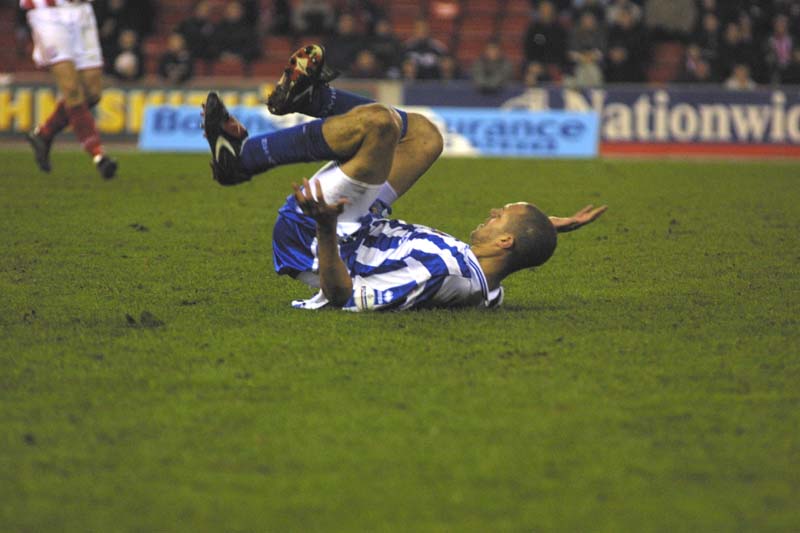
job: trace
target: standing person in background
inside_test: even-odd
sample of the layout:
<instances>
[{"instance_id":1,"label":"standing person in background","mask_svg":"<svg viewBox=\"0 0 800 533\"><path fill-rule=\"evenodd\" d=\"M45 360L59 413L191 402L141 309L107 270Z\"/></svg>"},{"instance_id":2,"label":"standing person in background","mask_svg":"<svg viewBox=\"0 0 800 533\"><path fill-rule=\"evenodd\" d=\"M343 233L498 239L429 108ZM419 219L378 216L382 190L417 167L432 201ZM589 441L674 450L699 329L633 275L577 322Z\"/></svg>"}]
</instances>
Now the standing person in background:
<instances>
[{"instance_id":1,"label":"standing person in background","mask_svg":"<svg viewBox=\"0 0 800 533\"><path fill-rule=\"evenodd\" d=\"M301 0L292 3L291 22L292 29L297 35L308 34L316 34L314 35L326 34L334 28L336 13L332 4L327 0Z\"/></svg>"},{"instance_id":2,"label":"standing person in background","mask_svg":"<svg viewBox=\"0 0 800 533\"><path fill-rule=\"evenodd\" d=\"M524 52L526 64L532 62L542 64L546 70L561 72L566 65L567 33L558 21L555 5L550 0L543 0L539 5L534 19L526 31L524 39Z\"/></svg>"},{"instance_id":3,"label":"standing person in background","mask_svg":"<svg viewBox=\"0 0 800 533\"><path fill-rule=\"evenodd\" d=\"M513 76L513 67L511 63L503 54L500 45L497 41L490 41L486 46L483 53L472 65L472 79L475 86L479 92L488 94L498 92L503 89Z\"/></svg>"},{"instance_id":4,"label":"standing person in background","mask_svg":"<svg viewBox=\"0 0 800 533\"><path fill-rule=\"evenodd\" d=\"M244 66L247 73L251 64L261 53L259 45L260 40L254 24L246 19L244 5L238 1L230 1L225 5L222 19L215 29L214 37L215 47L222 56L231 56L238 59Z\"/></svg>"},{"instance_id":5,"label":"standing person in background","mask_svg":"<svg viewBox=\"0 0 800 533\"><path fill-rule=\"evenodd\" d=\"M382 66L386 78L397 79L401 76L401 67L403 56L403 45L394 33L390 21L384 17L375 22L375 33L369 40L368 46Z\"/></svg>"},{"instance_id":6,"label":"standing person in background","mask_svg":"<svg viewBox=\"0 0 800 533\"><path fill-rule=\"evenodd\" d=\"M104 55L104 62L107 67L113 63L111 55L118 47L120 34L127 29L135 31L140 42L154 31L157 10L153 0L95 0L93 5L99 29L100 42Z\"/></svg>"},{"instance_id":7,"label":"standing person in background","mask_svg":"<svg viewBox=\"0 0 800 533\"><path fill-rule=\"evenodd\" d=\"M193 60L191 54L188 49L184 38L180 33L174 32L169 37L167 43L167 50L160 56L159 61L158 72L161 78L173 84L177 85L189 80L193 75Z\"/></svg>"},{"instance_id":8,"label":"standing person in background","mask_svg":"<svg viewBox=\"0 0 800 533\"><path fill-rule=\"evenodd\" d=\"M136 81L140 79L144 76L144 56L140 45L140 41L139 37L135 31L131 29L124 29L119 35L118 42L110 55L110 62L106 72L121 81Z\"/></svg>"},{"instance_id":9,"label":"standing person in background","mask_svg":"<svg viewBox=\"0 0 800 533\"><path fill-rule=\"evenodd\" d=\"M576 26L571 30L569 42L569 56L575 63L573 74L570 83L575 87L595 87L603 85L603 74L601 66L605 56L606 46L606 37L605 28L600 25L593 11L587 9L581 15Z\"/></svg>"},{"instance_id":10,"label":"standing person in background","mask_svg":"<svg viewBox=\"0 0 800 533\"><path fill-rule=\"evenodd\" d=\"M360 33L356 23L355 17L349 13L342 13L336 22L336 30L330 37L325 40L325 46L329 63L334 68L338 69L345 75L349 75L359 51L367 46L367 39Z\"/></svg>"},{"instance_id":11,"label":"standing person in background","mask_svg":"<svg viewBox=\"0 0 800 533\"><path fill-rule=\"evenodd\" d=\"M611 26L608 33L607 48L607 60L605 64L605 81L613 83L618 82L639 83L645 81L644 68L649 48L645 32L636 21L631 10L620 8L615 11L615 18L611 20Z\"/></svg>"},{"instance_id":12,"label":"standing person in background","mask_svg":"<svg viewBox=\"0 0 800 533\"><path fill-rule=\"evenodd\" d=\"M102 90L102 70L103 62L96 20L91 5L84 1L50 0L20 0L21 7L26 11L34 43L33 59L39 67L48 67L53 76L61 96L53 113L41 124L25 136L33 149L37 165L44 172L51 171L50 150L54 137L70 124L84 150L92 156L94 164L103 178L108 179L115 177L118 163L106 155L90 109L100 101Z\"/></svg>"},{"instance_id":13,"label":"standing person in background","mask_svg":"<svg viewBox=\"0 0 800 533\"><path fill-rule=\"evenodd\" d=\"M789 31L788 21L788 17L781 14L773 18L773 29L766 42L766 61L770 71L771 82L776 84L781 83L783 75L791 62L793 45L793 38Z\"/></svg>"},{"instance_id":14,"label":"standing person in background","mask_svg":"<svg viewBox=\"0 0 800 533\"><path fill-rule=\"evenodd\" d=\"M447 49L442 43L431 36L430 27L426 18L418 18L414 24L414 29L412 37L407 42L405 46L405 60L410 60L416 65L416 79L440 79L441 75L440 66L440 62L442 57L448 53Z\"/></svg>"},{"instance_id":15,"label":"standing person in background","mask_svg":"<svg viewBox=\"0 0 800 533\"><path fill-rule=\"evenodd\" d=\"M181 34L184 38L187 46L193 58L204 60L207 66L211 64L219 55L215 35L217 35L217 25L212 19L211 6L210 2L206 0L202 0L195 5L192 14L178 25L177 32Z\"/></svg>"}]
</instances>

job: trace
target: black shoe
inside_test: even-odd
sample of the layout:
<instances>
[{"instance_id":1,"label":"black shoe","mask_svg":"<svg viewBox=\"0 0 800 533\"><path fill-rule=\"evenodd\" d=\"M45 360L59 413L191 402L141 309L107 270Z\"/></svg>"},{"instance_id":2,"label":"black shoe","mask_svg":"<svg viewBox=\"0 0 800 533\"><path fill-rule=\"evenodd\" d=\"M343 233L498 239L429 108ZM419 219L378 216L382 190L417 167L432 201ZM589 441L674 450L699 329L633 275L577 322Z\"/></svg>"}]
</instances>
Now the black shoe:
<instances>
[{"instance_id":1,"label":"black shoe","mask_svg":"<svg viewBox=\"0 0 800 533\"><path fill-rule=\"evenodd\" d=\"M268 110L274 115L283 115L294 112L303 112L304 108L310 103L317 88L326 85L338 76L339 72L325 65L325 52L323 47L312 43L294 52L290 58L288 65L273 91L267 99Z\"/></svg>"},{"instance_id":2,"label":"black shoe","mask_svg":"<svg viewBox=\"0 0 800 533\"><path fill-rule=\"evenodd\" d=\"M250 180L252 176L246 173L242 167L239 157L244 140L249 136L245 127L234 117L230 115L217 93L210 92L203 107L203 129L212 153L211 167L214 179L222 185L234 185Z\"/></svg>"},{"instance_id":3,"label":"black shoe","mask_svg":"<svg viewBox=\"0 0 800 533\"><path fill-rule=\"evenodd\" d=\"M31 145L33 149L36 162L39 168L44 172L51 172L50 155L50 150L52 142L52 139L46 141L38 132L38 128L26 134L26 139Z\"/></svg>"},{"instance_id":4,"label":"black shoe","mask_svg":"<svg viewBox=\"0 0 800 533\"><path fill-rule=\"evenodd\" d=\"M95 164L98 171L104 179L108 180L115 177L118 166L117 162L106 155L102 155L98 156L95 156Z\"/></svg>"}]
</instances>

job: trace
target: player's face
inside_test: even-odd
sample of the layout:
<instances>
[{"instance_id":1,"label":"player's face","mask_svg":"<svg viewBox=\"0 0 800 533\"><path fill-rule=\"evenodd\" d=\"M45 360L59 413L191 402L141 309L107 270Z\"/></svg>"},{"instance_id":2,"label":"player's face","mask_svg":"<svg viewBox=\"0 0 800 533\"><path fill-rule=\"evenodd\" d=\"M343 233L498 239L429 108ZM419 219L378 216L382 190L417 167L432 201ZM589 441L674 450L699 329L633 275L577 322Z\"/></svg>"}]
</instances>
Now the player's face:
<instances>
[{"instance_id":1,"label":"player's face","mask_svg":"<svg viewBox=\"0 0 800 533\"><path fill-rule=\"evenodd\" d=\"M491 209L488 218L473 231L470 236L471 243L474 244L489 242L500 235L507 232L508 223L519 215L525 212L528 204L524 202L507 204L501 208Z\"/></svg>"}]
</instances>

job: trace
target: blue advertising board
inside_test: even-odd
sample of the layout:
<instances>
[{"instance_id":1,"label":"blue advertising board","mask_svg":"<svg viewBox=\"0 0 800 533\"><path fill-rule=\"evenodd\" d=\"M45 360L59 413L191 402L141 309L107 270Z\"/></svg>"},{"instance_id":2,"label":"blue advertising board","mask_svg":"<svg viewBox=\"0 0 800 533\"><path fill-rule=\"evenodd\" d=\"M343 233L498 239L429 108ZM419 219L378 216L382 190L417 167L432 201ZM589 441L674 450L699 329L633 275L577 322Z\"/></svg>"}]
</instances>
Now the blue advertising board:
<instances>
[{"instance_id":1,"label":"blue advertising board","mask_svg":"<svg viewBox=\"0 0 800 533\"><path fill-rule=\"evenodd\" d=\"M162 105L146 107L143 122L139 137L139 149L153 151L203 152L209 149L202 132L200 111L197 106L175 106ZM268 133L283 128L292 126L313 119L300 115L293 115L285 117L276 117L269 114L264 107L242 107L231 107L229 110L245 127L252 134Z\"/></svg>"},{"instance_id":2,"label":"blue advertising board","mask_svg":"<svg viewBox=\"0 0 800 533\"><path fill-rule=\"evenodd\" d=\"M749 91L734 91L715 86L671 86L667 88L653 88L637 86L613 86L580 90L554 86L512 90L489 96L479 94L469 85L452 85L446 91L434 84L417 83L406 87L404 97L407 105L433 106L440 111L452 102L459 102L459 106L495 106L507 109L585 111L597 113L600 118L599 139L605 143L682 143L772 145L800 145L800 87L765 88Z\"/></svg>"},{"instance_id":3,"label":"blue advertising board","mask_svg":"<svg viewBox=\"0 0 800 533\"><path fill-rule=\"evenodd\" d=\"M454 155L460 153L487 156L528 157L554 157L581 158L597 156L598 144L598 117L596 113L573 113L557 111L539 112L512 110L461 108L432 108L430 117L435 122L440 121L445 125L439 129L445 132L445 143L447 152ZM465 149L459 149L454 140L460 140Z\"/></svg>"},{"instance_id":4,"label":"blue advertising board","mask_svg":"<svg viewBox=\"0 0 800 533\"><path fill-rule=\"evenodd\" d=\"M538 112L509 110L461 108L415 108L433 121L443 133L446 155L475 155L521 157L560 157L575 158L596 157L598 150L598 114L591 112ZM208 146L202 134L198 109L194 106L151 106L146 109L139 139L139 149L155 151L206 151ZM251 134L267 133L307 121L311 118L295 114L282 117L272 116L262 107L235 107L230 110L244 125Z\"/></svg>"}]
</instances>

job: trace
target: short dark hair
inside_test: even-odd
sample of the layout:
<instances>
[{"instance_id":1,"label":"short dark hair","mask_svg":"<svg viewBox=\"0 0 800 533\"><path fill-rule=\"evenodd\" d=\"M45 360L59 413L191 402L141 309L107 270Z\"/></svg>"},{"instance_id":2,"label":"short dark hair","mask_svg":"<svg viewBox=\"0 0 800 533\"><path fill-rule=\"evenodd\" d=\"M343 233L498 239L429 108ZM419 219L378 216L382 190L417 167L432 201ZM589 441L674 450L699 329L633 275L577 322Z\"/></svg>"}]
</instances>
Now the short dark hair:
<instances>
[{"instance_id":1,"label":"short dark hair","mask_svg":"<svg viewBox=\"0 0 800 533\"><path fill-rule=\"evenodd\" d=\"M547 215L531 204L525 204L525 212L510 222L507 228L512 234L514 238L514 242L509 259L509 266L512 272L526 268L539 266L547 261L555 251L557 243L557 231Z\"/></svg>"}]
</instances>

